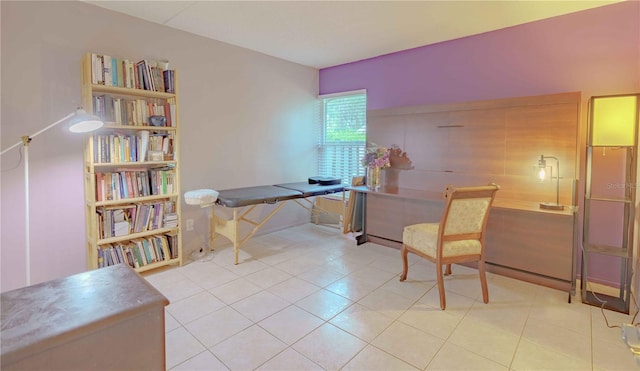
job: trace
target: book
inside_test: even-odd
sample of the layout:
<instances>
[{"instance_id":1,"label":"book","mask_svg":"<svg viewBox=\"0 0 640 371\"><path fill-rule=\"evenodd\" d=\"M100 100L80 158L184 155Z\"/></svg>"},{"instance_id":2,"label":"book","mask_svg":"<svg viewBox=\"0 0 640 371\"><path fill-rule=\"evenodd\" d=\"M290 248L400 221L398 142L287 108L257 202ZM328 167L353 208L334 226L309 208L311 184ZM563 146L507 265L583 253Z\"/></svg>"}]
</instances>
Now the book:
<instances>
[{"instance_id":1,"label":"book","mask_svg":"<svg viewBox=\"0 0 640 371\"><path fill-rule=\"evenodd\" d=\"M100 268L104 267L104 259L103 250L99 248L97 248L97 252L98 268Z\"/></svg>"},{"instance_id":2,"label":"book","mask_svg":"<svg viewBox=\"0 0 640 371\"><path fill-rule=\"evenodd\" d=\"M152 254L150 248L149 250L148 240L146 239L142 239L141 242L146 259L147 263L151 263L155 262L154 256Z\"/></svg>"},{"instance_id":3,"label":"book","mask_svg":"<svg viewBox=\"0 0 640 371\"><path fill-rule=\"evenodd\" d=\"M166 70L164 71L163 72L163 79L165 90L163 91L170 93L175 94L174 81L174 70Z\"/></svg>"},{"instance_id":4,"label":"book","mask_svg":"<svg viewBox=\"0 0 640 371\"><path fill-rule=\"evenodd\" d=\"M146 77L148 81L149 88L146 90L157 91L156 87L154 82L152 69L155 69L155 61L151 60L146 60L145 58L144 62Z\"/></svg>"},{"instance_id":5,"label":"book","mask_svg":"<svg viewBox=\"0 0 640 371\"><path fill-rule=\"evenodd\" d=\"M127 245L122 246L123 256L124 254L124 260L126 264L133 268L136 268L135 261L135 260L132 253L130 248L130 244L125 244Z\"/></svg>"},{"instance_id":6,"label":"book","mask_svg":"<svg viewBox=\"0 0 640 371\"><path fill-rule=\"evenodd\" d=\"M129 226L128 222L124 221L120 222L115 222L114 225L114 237L121 236L129 234Z\"/></svg>"},{"instance_id":7,"label":"book","mask_svg":"<svg viewBox=\"0 0 640 371\"><path fill-rule=\"evenodd\" d=\"M165 235L163 236L161 236L160 240L162 245L163 255L165 260L170 259L172 259L172 257L170 253L169 245L167 236Z\"/></svg>"},{"instance_id":8,"label":"book","mask_svg":"<svg viewBox=\"0 0 640 371\"><path fill-rule=\"evenodd\" d=\"M111 84L113 86L118 86L118 69L117 64L118 66L118 62L117 58L111 58L111 75L112 79Z\"/></svg>"},{"instance_id":9,"label":"book","mask_svg":"<svg viewBox=\"0 0 640 371\"><path fill-rule=\"evenodd\" d=\"M165 234L167 237L168 242L170 249L170 253L171 259L174 259L178 257L178 235L175 233L168 233L170 234Z\"/></svg>"},{"instance_id":10,"label":"book","mask_svg":"<svg viewBox=\"0 0 640 371\"><path fill-rule=\"evenodd\" d=\"M139 259L139 266L143 266L148 264L142 243L140 239L136 239L135 241L136 249L135 248L137 258Z\"/></svg>"},{"instance_id":11,"label":"book","mask_svg":"<svg viewBox=\"0 0 640 371\"><path fill-rule=\"evenodd\" d=\"M97 172L99 173L95 173L95 177L96 195L96 201L103 201L104 199L104 175L105 174Z\"/></svg>"},{"instance_id":12,"label":"book","mask_svg":"<svg viewBox=\"0 0 640 371\"><path fill-rule=\"evenodd\" d=\"M144 61L140 61L136 63L137 74L138 76L138 88L140 89L149 90L148 80L147 79L146 74L145 72L146 68L144 64Z\"/></svg>"},{"instance_id":13,"label":"book","mask_svg":"<svg viewBox=\"0 0 640 371\"><path fill-rule=\"evenodd\" d=\"M92 83L97 84L104 84L104 77L103 60L103 56L92 52Z\"/></svg>"},{"instance_id":14,"label":"book","mask_svg":"<svg viewBox=\"0 0 640 371\"><path fill-rule=\"evenodd\" d=\"M111 57L107 55L103 55L103 64L102 62L104 81L104 85L112 85L112 64Z\"/></svg>"},{"instance_id":15,"label":"book","mask_svg":"<svg viewBox=\"0 0 640 371\"><path fill-rule=\"evenodd\" d=\"M135 244L129 243L126 248L125 251L127 256L127 260L129 264L132 268L139 268L139 262L134 253Z\"/></svg>"}]
</instances>

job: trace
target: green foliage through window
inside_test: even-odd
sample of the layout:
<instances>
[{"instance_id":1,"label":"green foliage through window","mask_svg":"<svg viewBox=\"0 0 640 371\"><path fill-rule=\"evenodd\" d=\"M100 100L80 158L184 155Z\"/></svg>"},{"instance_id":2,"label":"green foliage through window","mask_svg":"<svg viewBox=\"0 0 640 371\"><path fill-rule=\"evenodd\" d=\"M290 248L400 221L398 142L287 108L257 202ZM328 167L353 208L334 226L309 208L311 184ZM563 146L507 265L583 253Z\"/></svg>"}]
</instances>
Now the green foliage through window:
<instances>
[{"instance_id":1,"label":"green foliage through window","mask_svg":"<svg viewBox=\"0 0 640 371\"><path fill-rule=\"evenodd\" d=\"M349 142L366 142L366 94L357 94L330 98L326 98L324 102L324 119L325 123L324 128L324 143Z\"/></svg>"},{"instance_id":2,"label":"green foliage through window","mask_svg":"<svg viewBox=\"0 0 640 371\"><path fill-rule=\"evenodd\" d=\"M362 92L357 93L341 95L323 98L323 115L321 135L318 154L319 164L319 175L342 178L343 183L350 184L352 177L364 175L365 169L360 165L366 149L366 94Z\"/></svg>"}]
</instances>

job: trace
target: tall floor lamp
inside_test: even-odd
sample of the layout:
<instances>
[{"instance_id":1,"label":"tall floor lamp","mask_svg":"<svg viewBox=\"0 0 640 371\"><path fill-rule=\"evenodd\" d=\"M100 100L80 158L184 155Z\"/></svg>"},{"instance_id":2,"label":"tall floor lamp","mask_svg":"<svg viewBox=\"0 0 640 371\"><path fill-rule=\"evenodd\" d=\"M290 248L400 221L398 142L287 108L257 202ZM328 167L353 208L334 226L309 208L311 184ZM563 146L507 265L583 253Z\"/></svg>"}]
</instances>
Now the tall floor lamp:
<instances>
[{"instance_id":1,"label":"tall floor lamp","mask_svg":"<svg viewBox=\"0 0 640 371\"><path fill-rule=\"evenodd\" d=\"M29 286L31 282L30 265L30 217L29 174L29 144L33 138L59 124L68 120L68 130L74 133L82 133L96 130L103 126L103 121L96 116L87 114L83 109L78 108L75 112L71 113L33 134L22 136L20 141L0 152L0 156L20 145L24 146L24 173L25 195L25 241L26 249L25 253L26 257L26 285Z\"/></svg>"}]
</instances>

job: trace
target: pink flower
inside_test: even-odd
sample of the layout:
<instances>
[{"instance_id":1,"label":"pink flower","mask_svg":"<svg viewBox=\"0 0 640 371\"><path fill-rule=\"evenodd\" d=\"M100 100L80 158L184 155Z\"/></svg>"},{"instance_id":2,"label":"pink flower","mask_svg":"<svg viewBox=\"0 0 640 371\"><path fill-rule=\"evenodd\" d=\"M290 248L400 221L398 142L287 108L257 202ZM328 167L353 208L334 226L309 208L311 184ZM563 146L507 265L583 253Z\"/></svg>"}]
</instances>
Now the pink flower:
<instances>
[{"instance_id":1,"label":"pink flower","mask_svg":"<svg viewBox=\"0 0 640 371\"><path fill-rule=\"evenodd\" d=\"M375 167L382 168L390 166L390 158L389 160L390 153L389 149L385 147L381 147L374 143L370 143L366 150L366 153L362 160L363 166L368 167Z\"/></svg>"}]
</instances>

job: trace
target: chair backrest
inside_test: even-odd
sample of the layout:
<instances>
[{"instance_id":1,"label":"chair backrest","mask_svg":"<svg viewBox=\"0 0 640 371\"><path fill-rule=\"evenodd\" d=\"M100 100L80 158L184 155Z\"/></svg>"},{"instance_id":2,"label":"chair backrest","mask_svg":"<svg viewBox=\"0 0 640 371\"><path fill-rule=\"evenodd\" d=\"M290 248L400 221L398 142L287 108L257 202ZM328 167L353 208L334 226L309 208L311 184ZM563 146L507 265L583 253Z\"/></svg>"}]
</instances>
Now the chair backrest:
<instances>
[{"instance_id":1,"label":"chair backrest","mask_svg":"<svg viewBox=\"0 0 640 371\"><path fill-rule=\"evenodd\" d=\"M357 177L352 177L352 181L351 185L354 186L361 186L365 184L364 179L366 177L362 176L355 176Z\"/></svg>"},{"instance_id":2,"label":"chair backrest","mask_svg":"<svg viewBox=\"0 0 640 371\"><path fill-rule=\"evenodd\" d=\"M448 186L445 192L446 203L441 222L441 227L439 233L442 240L453 240L482 239L491 206L496 193L501 188L495 184L491 184L487 186L467 187L462 187L456 188L452 186Z\"/></svg>"}]
</instances>

